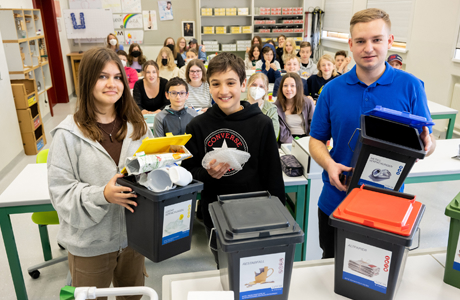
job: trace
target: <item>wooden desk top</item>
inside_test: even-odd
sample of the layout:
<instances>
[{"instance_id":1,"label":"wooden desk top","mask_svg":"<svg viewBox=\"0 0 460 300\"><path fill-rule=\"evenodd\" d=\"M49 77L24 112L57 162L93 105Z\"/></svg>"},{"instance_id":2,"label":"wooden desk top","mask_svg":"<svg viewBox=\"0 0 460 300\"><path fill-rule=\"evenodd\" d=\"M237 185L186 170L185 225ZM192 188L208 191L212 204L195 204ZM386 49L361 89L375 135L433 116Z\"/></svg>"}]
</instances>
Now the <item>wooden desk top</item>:
<instances>
[{"instance_id":1,"label":"wooden desk top","mask_svg":"<svg viewBox=\"0 0 460 300\"><path fill-rule=\"evenodd\" d=\"M80 57L81 58L83 56L84 52L83 53L73 52L66 55L69 57L73 57L76 58Z\"/></svg>"}]
</instances>

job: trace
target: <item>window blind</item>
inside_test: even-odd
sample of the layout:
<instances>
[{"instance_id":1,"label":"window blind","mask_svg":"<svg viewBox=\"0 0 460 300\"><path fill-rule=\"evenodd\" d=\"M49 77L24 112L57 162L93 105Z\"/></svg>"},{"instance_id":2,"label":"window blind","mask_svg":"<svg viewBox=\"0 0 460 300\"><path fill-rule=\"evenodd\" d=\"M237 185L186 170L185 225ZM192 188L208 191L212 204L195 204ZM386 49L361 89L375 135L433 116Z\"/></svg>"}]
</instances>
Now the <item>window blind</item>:
<instances>
[{"instance_id":1,"label":"window blind","mask_svg":"<svg viewBox=\"0 0 460 300\"><path fill-rule=\"evenodd\" d=\"M349 26L352 15L352 0L325 0L325 9L323 30L328 31L338 32L345 33L349 33Z\"/></svg>"}]
</instances>

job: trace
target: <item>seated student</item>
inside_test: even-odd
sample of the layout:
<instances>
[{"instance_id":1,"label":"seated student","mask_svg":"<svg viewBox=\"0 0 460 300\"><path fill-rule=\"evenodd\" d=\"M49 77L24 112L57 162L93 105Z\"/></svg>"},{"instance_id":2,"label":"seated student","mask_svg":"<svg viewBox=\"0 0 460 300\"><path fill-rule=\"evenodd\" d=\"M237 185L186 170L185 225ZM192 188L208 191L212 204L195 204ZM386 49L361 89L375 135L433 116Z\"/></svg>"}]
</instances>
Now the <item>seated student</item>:
<instances>
[{"instance_id":1,"label":"seated student","mask_svg":"<svg viewBox=\"0 0 460 300\"><path fill-rule=\"evenodd\" d=\"M194 59L197 59L198 57L198 52L193 48L187 50L185 61L185 65L179 70L179 77L185 80L186 78L186 70L188 62L189 62Z\"/></svg>"},{"instance_id":2,"label":"seated student","mask_svg":"<svg viewBox=\"0 0 460 300\"><path fill-rule=\"evenodd\" d=\"M286 54L285 68L286 72L291 73L296 73L300 75L300 58L295 55L291 54L287 55ZM273 91L273 96L276 97L279 92L280 84L282 77L278 77L280 78L277 78L274 84ZM305 96L309 96L307 81L306 79L301 78L303 85L303 92Z\"/></svg>"},{"instance_id":3,"label":"seated student","mask_svg":"<svg viewBox=\"0 0 460 300\"><path fill-rule=\"evenodd\" d=\"M158 54L156 62L160 67L160 72L162 73L162 77L168 80L173 77L177 77L179 74L179 69L174 62L174 59L173 54L169 48L167 47L163 47Z\"/></svg>"},{"instance_id":4,"label":"seated student","mask_svg":"<svg viewBox=\"0 0 460 300\"><path fill-rule=\"evenodd\" d=\"M258 44L252 45L248 53L248 57L245 60L245 64L246 70L255 70L256 68L256 64L261 58L261 46Z\"/></svg>"},{"instance_id":5,"label":"seated student","mask_svg":"<svg viewBox=\"0 0 460 300\"><path fill-rule=\"evenodd\" d=\"M173 58L174 65L175 63L177 67L180 68L185 65L185 63L183 59L181 54L177 52L174 39L171 37L167 37L169 38L165 39L164 44L163 46L168 48L171 50L174 60Z\"/></svg>"},{"instance_id":6,"label":"seated student","mask_svg":"<svg viewBox=\"0 0 460 300\"><path fill-rule=\"evenodd\" d=\"M212 100L209 85L207 81L206 69L202 61L198 59L195 59L190 61L187 65L185 74L189 92L189 96L187 100L186 99L186 104L190 107L197 109L201 108L201 111L204 112L212 105Z\"/></svg>"},{"instance_id":7,"label":"seated student","mask_svg":"<svg viewBox=\"0 0 460 300\"><path fill-rule=\"evenodd\" d=\"M281 58L281 63L282 61L281 68L284 69L285 58L287 54L292 54L296 55L297 54L296 47L296 43L294 39L292 38L287 38L284 44L283 50L283 54Z\"/></svg>"},{"instance_id":8,"label":"seated student","mask_svg":"<svg viewBox=\"0 0 460 300\"><path fill-rule=\"evenodd\" d=\"M350 63L351 59L351 57L347 57L347 53L345 51L341 50L339 51L337 51L335 55L335 67L337 71L338 74L340 75L345 73L348 72L348 64Z\"/></svg>"},{"instance_id":9,"label":"seated student","mask_svg":"<svg viewBox=\"0 0 460 300\"><path fill-rule=\"evenodd\" d=\"M187 124L198 114L195 109L187 107L185 104L188 96L188 87L185 81L177 76L168 81L165 94L167 99L169 100L171 104L167 106L155 116L154 123L154 137L164 137L169 132L175 135L184 135Z\"/></svg>"},{"instance_id":10,"label":"seated student","mask_svg":"<svg viewBox=\"0 0 460 300\"><path fill-rule=\"evenodd\" d=\"M274 46L275 48L275 54L276 52L276 46L275 42L271 39L269 39L269 41L268 39L266 43L268 43Z\"/></svg>"},{"instance_id":11,"label":"seated student","mask_svg":"<svg viewBox=\"0 0 460 300\"><path fill-rule=\"evenodd\" d=\"M317 63L318 73L315 75L310 76L307 80L308 90L315 103L315 105L324 85L335 78L339 75L334 67L334 60L330 55L326 54L321 57Z\"/></svg>"},{"instance_id":12,"label":"seated student","mask_svg":"<svg viewBox=\"0 0 460 300\"><path fill-rule=\"evenodd\" d=\"M402 57L400 55L396 54L393 54L388 57L387 61L393 68L401 70L402 68Z\"/></svg>"},{"instance_id":13,"label":"seated student","mask_svg":"<svg viewBox=\"0 0 460 300\"><path fill-rule=\"evenodd\" d=\"M120 50L116 52L121 61L128 79L128 81L130 89L132 89L134 88L134 84L138 81L138 75L137 71L132 68L128 67L127 66L127 59L128 55L125 51L121 50Z\"/></svg>"},{"instance_id":14,"label":"seated student","mask_svg":"<svg viewBox=\"0 0 460 300\"><path fill-rule=\"evenodd\" d=\"M317 74L318 72L316 64L315 65L313 61L310 57L312 53L311 48L311 44L308 42L302 42L300 45L300 49L299 53L301 66L300 64L300 70L299 74L302 78L307 79L312 75Z\"/></svg>"},{"instance_id":15,"label":"seated student","mask_svg":"<svg viewBox=\"0 0 460 300\"><path fill-rule=\"evenodd\" d=\"M182 59L185 61L186 56L187 46L186 39L183 37L179 37L177 40L176 48L176 52L181 54Z\"/></svg>"},{"instance_id":16,"label":"seated student","mask_svg":"<svg viewBox=\"0 0 460 300\"><path fill-rule=\"evenodd\" d=\"M118 40L116 36L114 34L110 33L107 37L106 39L107 44L107 48L108 48L115 51L116 52L120 50L124 50L124 49L123 45L120 45Z\"/></svg>"},{"instance_id":17,"label":"seated student","mask_svg":"<svg viewBox=\"0 0 460 300\"><path fill-rule=\"evenodd\" d=\"M284 63L282 60L283 51L284 49L284 45L286 38L286 36L284 35L279 35L277 39L278 43L278 47L276 49L277 59L280 64L280 66L283 66L282 69L284 69Z\"/></svg>"},{"instance_id":18,"label":"seated student","mask_svg":"<svg viewBox=\"0 0 460 300\"><path fill-rule=\"evenodd\" d=\"M242 59L231 53L222 52L213 58L209 63L207 70L211 93L215 103L207 112L196 117L187 125L186 132L193 136L185 146L194 156L182 162L182 166L191 172L194 179L205 183L201 194L202 212L207 234L210 236L213 225L209 212L209 204L217 200L217 195L254 192L259 191L267 191L273 196L277 197L285 205L285 194L278 148L271 120L264 115L258 107L246 101L240 101L241 94L246 88L246 76L244 63ZM212 160L206 170L202 165L202 161L205 154L215 149L228 147L250 153L250 159L242 166L242 170L237 171L229 168L227 163ZM211 248L216 249L216 238L214 233L211 239ZM217 252L212 251L214 255L217 263ZM247 130L251 128L257 128L257 130Z\"/></svg>"},{"instance_id":19,"label":"seated student","mask_svg":"<svg viewBox=\"0 0 460 300\"><path fill-rule=\"evenodd\" d=\"M130 45L130 46L128 54L128 67L130 67L136 70L138 74L139 77L142 76L142 68L143 64L147 61L145 56L144 56L139 44L135 43L134 43Z\"/></svg>"},{"instance_id":20,"label":"seated student","mask_svg":"<svg viewBox=\"0 0 460 300\"><path fill-rule=\"evenodd\" d=\"M262 49L262 56L261 60L256 63L256 72L261 72L265 74L268 78L270 83L274 83L277 78L281 77L281 69L279 64L276 60L276 52L274 46L270 44L265 44Z\"/></svg>"},{"instance_id":21,"label":"seated student","mask_svg":"<svg viewBox=\"0 0 460 300\"><path fill-rule=\"evenodd\" d=\"M254 36L251 42L251 47L246 48L245 59L249 58L248 57L248 53L250 49L253 45L257 44L261 46L262 48L263 43L261 37L257 36Z\"/></svg>"},{"instance_id":22,"label":"seated student","mask_svg":"<svg viewBox=\"0 0 460 300\"><path fill-rule=\"evenodd\" d=\"M269 84L268 79L266 75L262 73L255 73L249 78L247 86L248 86L248 97L247 101L252 104L256 104L260 108L262 112L272 120L275 133L275 135L278 139L279 133L279 123L277 110L276 106L268 101L268 88Z\"/></svg>"},{"instance_id":23,"label":"seated student","mask_svg":"<svg viewBox=\"0 0 460 300\"><path fill-rule=\"evenodd\" d=\"M195 49L198 53L198 58L204 62L206 62L207 59L206 54L206 50L204 45L198 45L198 43L196 39L192 38L189 42L189 49Z\"/></svg>"},{"instance_id":24,"label":"seated student","mask_svg":"<svg viewBox=\"0 0 460 300\"><path fill-rule=\"evenodd\" d=\"M143 114L159 113L165 106L170 104L165 95L165 88L168 80L160 77L159 66L152 60L148 60L143 66L143 70L144 78L135 83L133 91L133 97L138 106Z\"/></svg>"},{"instance_id":25,"label":"seated student","mask_svg":"<svg viewBox=\"0 0 460 300\"><path fill-rule=\"evenodd\" d=\"M308 136L310 132L310 126L314 111L314 104L312 100L304 95L301 91L303 90L301 77L296 73L288 73L282 77L281 86L275 105L277 106L280 124L280 130L279 143L291 143L294 138Z\"/></svg>"}]
</instances>

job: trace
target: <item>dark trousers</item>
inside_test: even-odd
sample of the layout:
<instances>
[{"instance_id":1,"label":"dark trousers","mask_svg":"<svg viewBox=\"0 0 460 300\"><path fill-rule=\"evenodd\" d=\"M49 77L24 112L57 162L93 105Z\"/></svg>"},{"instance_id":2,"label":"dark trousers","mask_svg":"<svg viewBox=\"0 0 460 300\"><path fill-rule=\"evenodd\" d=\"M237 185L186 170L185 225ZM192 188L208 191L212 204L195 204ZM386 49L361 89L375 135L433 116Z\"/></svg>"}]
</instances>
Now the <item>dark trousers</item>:
<instances>
[{"instance_id":1,"label":"dark trousers","mask_svg":"<svg viewBox=\"0 0 460 300\"><path fill-rule=\"evenodd\" d=\"M335 228L329 225L329 216L322 211L322 210L318 208L318 212L319 234L319 240L320 246L323 251L322 259L330 258L334 258L335 238Z\"/></svg>"}]
</instances>

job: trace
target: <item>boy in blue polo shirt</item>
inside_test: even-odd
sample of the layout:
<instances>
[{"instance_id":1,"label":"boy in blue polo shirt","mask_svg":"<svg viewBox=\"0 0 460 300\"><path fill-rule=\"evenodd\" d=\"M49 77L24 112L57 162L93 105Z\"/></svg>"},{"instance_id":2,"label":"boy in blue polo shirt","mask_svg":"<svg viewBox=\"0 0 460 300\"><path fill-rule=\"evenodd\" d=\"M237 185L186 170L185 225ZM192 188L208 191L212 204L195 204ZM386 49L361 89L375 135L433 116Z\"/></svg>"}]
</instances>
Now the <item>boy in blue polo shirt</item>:
<instances>
[{"instance_id":1,"label":"boy in blue polo shirt","mask_svg":"<svg viewBox=\"0 0 460 300\"><path fill-rule=\"evenodd\" d=\"M328 224L329 216L346 196L346 186L341 183L338 176L344 171L351 171L350 164L353 153L348 147L348 142L355 129L360 127L360 115L378 105L400 111L404 111L431 119L424 88L421 81L411 74L394 69L385 61L388 51L394 40L394 36L390 34L391 24L388 14L379 9L366 9L355 14L350 22L350 33L349 46L356 64L350 71L327 84L323 89L316 107L311 126L310 152L313 158L324 168L323 177L324 186L318 202L318 210L320 246L323 250L323 258L329 258L334 257L334 228ZM424 127L420 136L424 144L428 156L435 150L435 141L431 134L431 128ZM325 143L332 137L335 145L329 154Z\"/></svg>"}]
</instances>

